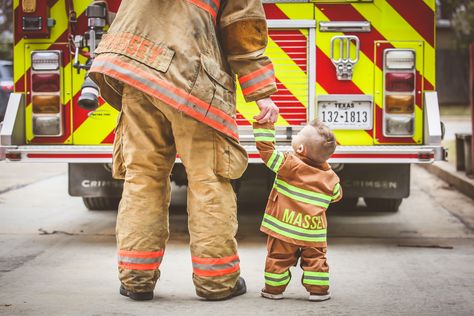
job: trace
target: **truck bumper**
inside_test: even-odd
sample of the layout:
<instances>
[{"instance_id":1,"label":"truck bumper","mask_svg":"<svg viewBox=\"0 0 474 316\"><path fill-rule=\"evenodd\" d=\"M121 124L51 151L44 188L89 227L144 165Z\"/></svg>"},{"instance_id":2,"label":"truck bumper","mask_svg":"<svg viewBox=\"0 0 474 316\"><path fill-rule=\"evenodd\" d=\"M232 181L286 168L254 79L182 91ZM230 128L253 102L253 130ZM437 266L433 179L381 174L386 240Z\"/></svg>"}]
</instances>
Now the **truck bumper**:
<instances>
[{"instance_id":1,"label":"truck bumper","mask_svg":"<svg viewBox=\"0 0 474 316\"><path fill-rule=\"evenodd\" d=\"M446 150L441 146L339 146L329 161L330 163L379 164L386 164L396 163L400 164L421 163L430 163L441 160L445 160L446 156ZM23 146L0 146L0 159L5 159L10 161L33 162L55 162L78 163L112 163L112 146L77 146L29 145ZM243 145L249 155L249 163L263 163L257 151L255 145ZM283 151L291 151L291 146L277 146L278 150Z\"/></svg>"}]
</instances>

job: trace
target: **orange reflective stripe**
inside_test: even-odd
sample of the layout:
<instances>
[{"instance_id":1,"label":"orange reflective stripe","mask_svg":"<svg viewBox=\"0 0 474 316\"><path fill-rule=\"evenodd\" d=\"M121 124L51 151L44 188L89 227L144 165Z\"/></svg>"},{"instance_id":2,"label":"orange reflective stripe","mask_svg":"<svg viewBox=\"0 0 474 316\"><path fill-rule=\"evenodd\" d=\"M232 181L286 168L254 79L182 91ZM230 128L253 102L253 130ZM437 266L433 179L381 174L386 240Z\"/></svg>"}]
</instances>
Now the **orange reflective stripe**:
<instances>
[{"instance_id":1,"label":"orange reflective stripe","mask_svg":"<svg viewBox=\"0 0 474 316\"><path fill-rule=\"evenodd\" d=\"M268 85L274 84L276 80L272 62L271 63L251 73L239 78L239 82L242 89L243 95L248 95Z\"/></svg>"},{"instance_id":2,"label":"orange reflective stripe","mask_svg":"<svg viewBox=\"0 0 474 316\"><path fill-rule=\"evenodd\" d=\"M219 258L208 258L192 257L192 262L195 263L212 265L215 264L223 264L231 262L237 259L239 259L238 255L234 255L234 256Z\"/></svg>"},{"instance_id":3,"label":"orange reflective stripe","mask_svg":"<svg viewBox=\"0 0 474 316\"><path fill-rule=\"evenodd\" d=\"M270 70L273 70L273 64L271 63L253 72L241 77L239 77L239 80L240 84L243 84L248 81Z\"/></svg>"},{"instance_id":4,"label":"orange reflective stripe","mask_svg":"<svg viewBox=\"0 0 474 316\"><path fill-rule=\"evenodd\" d=\"M119 250L118 255L120 256L136 258L153 258L162 257L164 253L164 251L162 250L154 252L138 251Z\"/></svg>"},{"instance_id":5,"label":"orange reflective stripe","mask_svg":"<svg viewBox=\"0 0 474 316\"><path fill-rule=\"evenodd\" d=\"M220 7L219 1L215 0L186 0L201 8L208 12L213 18L215 22L219 9L219 5Z\"/></svg>"},{"instance_id":6,"label":"orange reflective stripe","mask_svg":"<svg viewBox=\"0 0 474 316\"><path fill-rule=\"evenodd\" d=\"M178 110L183 112L196 119L235 139L238 139L237 125L234 119L221 110L215 108L196 97L188 94L184 91L162 80L143 70L122 61L116 58L104 57L98 56L94 62L90 71L102 73L124 82L152 96L157 98Z\"/></svg>"},{"instance_id":7,"label":"orange reflective stripe","mask_svg":"<svg viewBox=\"0 0 474 316\"><path fill-rule=\"evenodd\" d=\"M127 263L119 262L119 267L122 268L130 270L155 270L160 267L160 263L150 264L139 264Z\"/></svg>"},{"instance_id":8,"label":"orange reflective stripe","mask_svg":"<svg viewBox=\"0 0 474 316\"><path fill-rule=\"evenodd\" d=\"M233 256L220 258L208 258L192 257L193 269L194 274L205 277L220 276L236 272L240 269L240 261L238 255Z\"/></svg>"},{"instance_id":9,"label":"orange reflective stripe","mask_svg":"<svg viewBox=\"0 0 474 316\"><path fill-rule=\"evenodd\" d=\"M215 271L209 270L201 270L194 268L193 271L195 275L207 277L220 276L233 273L239 270L240 266L238 263L236 266L230 268L219 270L213 270Z\"/></svg>"},{"instance_id":10,"label":"orange reflective stripe","mask_svg":"<svg viewBox=\"0 0 474 316\"><path fill-rule=\"evenodd\" d=\"M254 92L259 89L271 84L275 82L275 78L273 77L274 78L269 78L263 81L262 81L255 85L248 88L242 90L242 91L244 95L248 95Z\"/></svg>"},{"instance_id":11,"label":"orange reflective stripe","mask_svg":"<svg viewBox=\"0 0 474 316\"><path fill-rule=\"evenodd\" d=\"M122 250L118 250L118 266L125 269L136 270L155 270L160 266L164 252L164 250L156 251L142 251Z\"/></svg>"}]
</instances>

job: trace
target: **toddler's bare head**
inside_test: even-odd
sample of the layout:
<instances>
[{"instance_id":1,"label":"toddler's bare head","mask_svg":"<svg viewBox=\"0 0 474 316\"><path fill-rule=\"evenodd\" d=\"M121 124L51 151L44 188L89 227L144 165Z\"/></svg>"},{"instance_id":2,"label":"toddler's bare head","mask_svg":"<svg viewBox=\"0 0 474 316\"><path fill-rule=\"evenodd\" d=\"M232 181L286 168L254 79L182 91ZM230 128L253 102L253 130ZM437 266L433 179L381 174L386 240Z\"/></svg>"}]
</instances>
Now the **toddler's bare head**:
<instances>
[{"instance_id":1,"label":"toddler's bare head","mask_svg":"<svg viewBox=\"0 0 474 316\"><path fill-rule=\"evenodd\" d=\"M292 140L292 146L295 152L317 163L322 163L328 160L334 152L336 148L336 140L334 135L327 126L317 120L313 120L298 133Z\"/></svg>"}]
</instances>

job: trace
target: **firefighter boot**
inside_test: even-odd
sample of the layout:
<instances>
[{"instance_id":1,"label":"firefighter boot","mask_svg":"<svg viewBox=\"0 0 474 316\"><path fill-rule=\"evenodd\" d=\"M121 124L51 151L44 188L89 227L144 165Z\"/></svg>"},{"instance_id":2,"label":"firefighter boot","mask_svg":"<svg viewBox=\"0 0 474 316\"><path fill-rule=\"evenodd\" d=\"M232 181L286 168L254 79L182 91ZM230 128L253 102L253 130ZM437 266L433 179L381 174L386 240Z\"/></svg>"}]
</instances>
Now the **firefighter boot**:
<instances>
[{"instance_id":1,"label":"firefighter boot","mask_svg":"<svg viewBox=\"0 0 474 316\"><path fill-rule=\"evenodd\" d=\"M126 290L124 286L122 284L119 291L121 295L126 296L134 300L139 301L152 300L154 295L153 291L147 292L134 292Z\"/></svg>"}]
</instances>

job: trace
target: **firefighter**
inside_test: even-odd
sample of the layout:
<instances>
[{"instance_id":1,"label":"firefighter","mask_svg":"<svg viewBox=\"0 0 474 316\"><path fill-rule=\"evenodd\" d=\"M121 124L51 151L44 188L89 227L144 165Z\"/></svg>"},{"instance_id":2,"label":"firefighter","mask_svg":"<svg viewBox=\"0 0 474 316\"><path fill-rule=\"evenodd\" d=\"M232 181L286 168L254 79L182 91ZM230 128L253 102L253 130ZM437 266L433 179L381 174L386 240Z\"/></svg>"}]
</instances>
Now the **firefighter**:
<instances>
[{"instance_id":1,"label":"firefighter","mask_svg":"<svg viewBox=\"0 0 474 316\"><path fill-rule=\"evenodd\" d=\"M258 121L276 121L279 109L268 97L277 91L272 62L263 54L267 44L267 27L261 0L173 0L123 0L107 35L103 36L89 74L99 87L103 98L113 106L121 110L115 134L113 161L113 177L124 180L124 188L117 219L118 262L121 294L136 300L152 300L155 285L160 276L159 268L169 235L168 222L168 209L170 201L170 175L177 153L185 167L188 179L188 222L193 270L193 280L197 295L209 300L227 299L247 292L245 282L240 276L239 259L235 237L237 228L236 199L230 181L241 176L247 165L247 153L239 144L236 124L235 75L237 75L246 102L256 101L260 111Z\"/></svg>"},{"instance_id":2,"label":"firefighter","mask_svg":"<svg viewBox=\"0 0 474 316\"><path fill-rule=\"evenodd\" d=\"M254 123L254 135L260 155L268 167L277 174L274 187L270 195L260 230L268 235L267 244L267 255L265 267L265 288L260 292L263 297L271 299L283 299L283 293L291 279L290 267L296 265L300 256L303 273L302 284L310 294L309 301L322 301L330 298L329 289L329 269L326 259L327 244L326 239L327 221L325 213L330 203L338 201L342 198L342 190L339 184L339 179L327 162L335 150L336 146L336 141L334 136L327 126L317 121L312 121L299 132L292 140L293 153L281 153L275 150L275 131L272 123Z\"/></svg>"}]
</instances>

